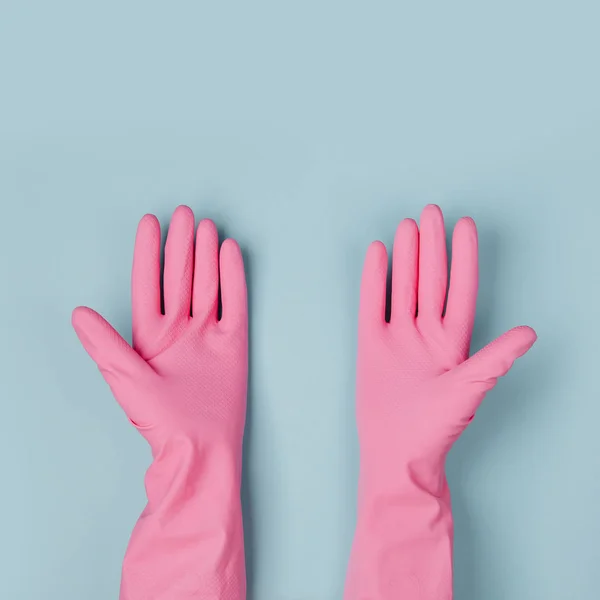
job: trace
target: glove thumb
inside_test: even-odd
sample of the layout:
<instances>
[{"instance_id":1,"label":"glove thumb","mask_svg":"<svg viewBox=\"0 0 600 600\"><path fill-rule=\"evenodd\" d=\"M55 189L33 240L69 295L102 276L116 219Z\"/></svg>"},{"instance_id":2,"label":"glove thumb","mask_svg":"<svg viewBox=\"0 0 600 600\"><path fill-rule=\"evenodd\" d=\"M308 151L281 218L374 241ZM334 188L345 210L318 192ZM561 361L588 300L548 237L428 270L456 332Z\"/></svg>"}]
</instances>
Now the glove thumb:
<instances>
[{"instance_id":1,"label":"glove thumb","mask_svg":"<svg viewBox=\"0 0 600 600\"><path fill-rule=\"evenodd\" d=\"M537 335L532 328L525 326L519 326L510 330L492 342L454 369L445 375L455 382L467 387L470 391L466 394L461 394L464 404L465 415L472 416L488 391L496 385L498 378L506 375L513 365L516 359L522 356L530 349L537 339Z\"/></svg>"},{"instance_id":2,"label":"glove thumb","mask_svg":"<svg viewBox=\"0 0 600 600\"><path fill-rule=\"evenodd\" d=\"M151 368L104 318L94 310L86 307L76 307L72 314L72 324L80 341L87 352L97 365L117 400L130 418L134 418L134 407L130 406L131 402L126 399L132 395L128 393L128 388Z\"/></svg>"}]
</instances>

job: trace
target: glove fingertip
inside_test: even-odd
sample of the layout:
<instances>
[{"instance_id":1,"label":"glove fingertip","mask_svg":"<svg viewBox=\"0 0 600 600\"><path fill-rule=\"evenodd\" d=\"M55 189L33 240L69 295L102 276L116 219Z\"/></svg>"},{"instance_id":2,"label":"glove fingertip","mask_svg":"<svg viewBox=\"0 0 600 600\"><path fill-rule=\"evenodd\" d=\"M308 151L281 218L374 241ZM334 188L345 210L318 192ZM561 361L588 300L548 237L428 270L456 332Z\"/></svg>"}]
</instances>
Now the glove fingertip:
<instances>
[{"instance_id":1,"label":"glove fingertip","mask_svg":"<svg viewBox=\"0 0 600 600\"><path fill-rule=\"evenodd\" d=\"M71 316L71 322L74 328L76 329L80 326L81 322L85 317L86 313L92 310L85 306L78 306L73 309Z\"/></svg>"},{"instance_id":2,"label":"glove fingertip","mask_svg":"<svg viewBox=\"0 0 600 600\"><path fill-rule=\"evenodd\" d=\"M523 356L533 345L537 340L537 334L534 329L528 326L518 326L512 330L513 335L518 335L518 343L516 340L516 353L518 357Z\"/></svg>"},{"instance_id":3,"label":"glove fingertip","mask_svg":"<svg viewBox=\"0 0 600 600\"><path fill-rule=\"evenodd\" d=\"M87 347L91 343L88 335L87 334L87 327L89 323L91 314L95 311L85 306L78 306L72 311L71 318L71 322L72 326L83 345Z\"/></svg>"}]
</instances>

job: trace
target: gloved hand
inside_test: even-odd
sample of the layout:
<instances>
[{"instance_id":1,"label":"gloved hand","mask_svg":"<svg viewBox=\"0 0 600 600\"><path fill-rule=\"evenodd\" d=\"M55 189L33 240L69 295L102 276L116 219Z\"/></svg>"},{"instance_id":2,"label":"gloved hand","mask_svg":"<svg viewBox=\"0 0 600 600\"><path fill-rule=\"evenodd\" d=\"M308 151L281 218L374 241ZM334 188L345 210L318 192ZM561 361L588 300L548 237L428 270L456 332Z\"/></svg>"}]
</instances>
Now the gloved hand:
<instances>
[{"instance_id":1,"label":"gloved hand","mask_svg":"<svg viewBox=\"0 0 600 600\"><path fill-rule=\"evenodd\" d=\"M151 446L153 462L146 475L147 505L132 534L123 565L120 600L242 600L245 596L245 571L240 492L242 442L245 418L247 383L247 297L242 257L236 241L226 240L219 249L216 225L205 219L198 226L194 253L194 215L188 207L177 207L169 229L164 258L164 315L161 311L160 225L154 215L145 215L138 226L132 276L133 348L98 314L85 306L74 309L72 322L79 339L98 366L123 410ZM217 319L219 286L222 300L222 318Z\"/></svg>"},{"instance_id":2,"label":"gloved hand","mask_svg":"<svg viewBox=\"0 0 600 600\"><path fill-rule=\"evenodd\" d=\"M448 600L452 598L452 520L449 491L444 469L446 454L473 417L484 396L537 339L530 327L515 327L468 359L478 286L477 234L474 222L466 217L457 222L453 237L451 278L446 311L442 316L447 286L447 265L444 222L439 208L430 204L421 214L420 231L412 219L403 220L397 230L393 251L391 319L385 322L387 255L383 243L375 242L368 248L361 287L357 373L357 420L360 448L360 468L357 524L346 585L345 600Z\"/></svg>"}]
</instances>

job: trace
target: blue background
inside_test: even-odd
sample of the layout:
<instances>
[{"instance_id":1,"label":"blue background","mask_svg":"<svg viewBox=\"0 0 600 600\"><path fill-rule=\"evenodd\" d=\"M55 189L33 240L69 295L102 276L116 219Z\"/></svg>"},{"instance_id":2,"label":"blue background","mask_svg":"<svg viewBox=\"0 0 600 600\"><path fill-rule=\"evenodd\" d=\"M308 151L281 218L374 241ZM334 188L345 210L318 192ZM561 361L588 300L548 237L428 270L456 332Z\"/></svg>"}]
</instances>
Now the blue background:
<instances>
[{"instance_id":1,"label":"blue background","mask_svg":"<svg viewBox=\"0 0 600 600\"><path fill-rule=\"evenodd\" d=\"M390 245L397 222L432 201L443 206L449 227L464 213L477 219L481 243L481 286L474 344L477 348L515 324L534 325L540 341L488 397L477 418L451 453L448 467L455 508L455 587L457 600L597 598L600 527L600 404L598 395L600 158L599 4L591 1L421 2L264 1L229 2L110 0L100 3L35 1L0 4L0 281L0 424L1 488L0 597L12 600L104 600L117 597L122 556L131 530L145 502L142 477L151 457L143 439L131 428L70 328L70 309L83 302L99 310L127 335L130 329L129 274L136 223L145 212L155 212L165 226L176 204L185 203L242 243L247 263L251 308L251 370L245 492L251 598L258 600L340 599L354 522L357 451L353 414L355 342L360 270L367 243L379 237Z\"/></svg>"}]
</instances>

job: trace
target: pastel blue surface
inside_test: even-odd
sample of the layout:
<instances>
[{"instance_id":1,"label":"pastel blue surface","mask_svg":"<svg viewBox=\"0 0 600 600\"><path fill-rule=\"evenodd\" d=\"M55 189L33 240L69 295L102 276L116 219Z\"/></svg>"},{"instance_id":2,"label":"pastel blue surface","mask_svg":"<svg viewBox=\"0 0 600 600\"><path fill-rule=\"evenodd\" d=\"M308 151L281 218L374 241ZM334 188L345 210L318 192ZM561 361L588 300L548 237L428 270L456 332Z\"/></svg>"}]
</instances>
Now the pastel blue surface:
<instances>
[{"instance_id":1,"label":"pastel blue surface","mask_svg":"<svg viewBox=\"0 0 600 600\"><path fill-rule=\"evenodd\" d=\"M367 243L379 237L390 245L397 222L432 201L443 206L449 227L464 213L477 219L481 243L481 286L474 345L477 349L512 325L531 324L539 332L538 344L493 391L448 460L456 524L455 581L456 600L597 599L600 527L600 406L598 390L600 273L598 262L600 163L599 4L592 1L425 2L197 2L193 1L3 2L0 17L0 195L2 208L0 325L1 485L0 597L13 600L104 600L117 597L122 558L131 529L145 503L143 476L150 457L144 440L131 428L70 328L70 310L79 303L94 306L127 335L130 329L129 272L136 223L145 212L155 212L165 226L175 205L185 203L242 243L247 263L251 308L251 372L244 495L251 600L339 600L354 525L357 451L353 412L355 343L360 271Z\"/></svg>"}]
</instances>

